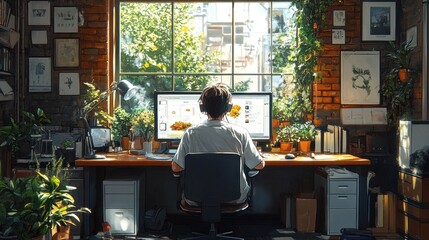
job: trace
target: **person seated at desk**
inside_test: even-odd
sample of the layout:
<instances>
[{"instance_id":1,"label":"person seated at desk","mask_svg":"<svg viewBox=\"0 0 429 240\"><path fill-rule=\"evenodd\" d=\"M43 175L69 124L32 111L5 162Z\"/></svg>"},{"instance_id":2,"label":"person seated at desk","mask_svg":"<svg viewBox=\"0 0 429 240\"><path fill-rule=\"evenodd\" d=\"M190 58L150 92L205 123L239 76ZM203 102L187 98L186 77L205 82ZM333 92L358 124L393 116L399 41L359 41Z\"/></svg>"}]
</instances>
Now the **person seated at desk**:
<instances>
[{"instance_id":1,"label":"person seated at desk","mask_svg":"<svg viewBox=\"0 0 429 240\"><path fill-rule=\"evenodd\" d=\"M229 123L223 120L225 116L230 110L232 106L231 102L232 96L225 84L217 84L212 86L207 87L203 90L199 99L201 111L206 113L208 119L204 122L196 126L191 127L187 129L181 140L176 153L173 158L172 165L173 172L179 172L185 169L185 157L188 153L205 152L234 152L241 155L244 164L250 169L255 169L260 170L265 167L265 163L253 142L247 130L241 127ZM241 197L230 203L237 204L243 203L247 198L250 188L245 175L243 165L240 183L241 189ZM186 199L184 200L190 205L195 205L197 204Z\"/></svg>"}]
</instances>

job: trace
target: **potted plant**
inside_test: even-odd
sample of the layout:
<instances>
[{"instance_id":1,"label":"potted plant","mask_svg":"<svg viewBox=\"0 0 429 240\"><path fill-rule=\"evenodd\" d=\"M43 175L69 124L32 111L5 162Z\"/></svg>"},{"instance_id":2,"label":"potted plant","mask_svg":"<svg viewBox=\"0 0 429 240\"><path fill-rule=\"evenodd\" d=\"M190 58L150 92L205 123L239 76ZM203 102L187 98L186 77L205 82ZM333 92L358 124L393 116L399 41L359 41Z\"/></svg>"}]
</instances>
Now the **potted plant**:
<instances>
[{"instance_id":1,"label":"potted plant","mask_svg":"<svg viewBox=\"0 0 429 240\"><path fill-rule=\"evenodd\" d=\"M132 123L131 131L133 135L133 137L136 140L135 145L139 143L140 141L140 145L140 146L136 146L138 147L146 149L146 151L151 151L152 147L151 141L152 141L154 129L154 114L152 110L146 109L136 114L132 117L132 119L131 123ZM143 142L146 146L147 147L142 146L141 145Z\"/></svg>"},{"instance_id":2,"label":"potted plant","mask_svg":"<svg viewBox=\"0 0 429 240\"><path fill-rule=\"evenodd\" d=\"M132 125L132 114L127 112L126 110L121 107L117 107L114 111L114 116L112 122L112 131L113 139L115 142L119 142L124 150L126 150L130 148L130 143L129 135Z\"/></svg>"},{"instance_id":3,"label":"potted plant","mask_svg":"<svg viewBox=\"0 0 429 240\"><path fill-rule=\"evenodd\" d=\"M59 147L55 150L55 154L56 158L63 158L65 162L71 165L74 165L74 163L76 156L75 148L75 144L74 140L70 139L64 139L61 143Z\"/></svg>"},{"instance_id":4,"label":"potted plant","mask_svg":"<svg viewBox=\"0 0 429 240\"><path fill-rule=\"evenodd\" d=\"M310 150L310 146L311 142L315 139L316 133L317 135L316 129L312 121L307 121L303 123L295 123L293 124L296 129L297 133L298 141L298 147L300 151L305 152L309 152Z\"/></svg>"},{"instance_id":5,"label":"potted plant","mask_svg":"<svg viewBox=\"0 0 429 240\"><path fill-rule=\"evenodd\" d=\"M30 239L35 237L44 236L57 226L65 226L70 224L75 225L74 221L79 221L78 213L90 213L89 208L77 208L74 204L74 199L71 194L64 181L61 181L59 177L55 175L49 176L43 173L39 170L35 170L35 174L24 178L0 178L0 233L2 237L15 236L19 239Z\"/></svg>"},{"instance_id":6,"label":"potted plant","mask_svg":"<svg viewBox=\"0 0 429 240\"><path fill-rule=\"evenodd\" d=\"M393 65L391 71L395 72L398 76L399 80L404 81L402 82L408 81L409 77L410 79L410 74L412 70L411 67L411 54L414 48L410 47L411 41L412 40L408 41L405 41L399 44L399 46L395 46L395 42L390 42L391 49L392 50L385 55L391 60L391 61Z\"/></svg>"},{"instance_id":7,"label":"potted plant","mask_svg":"<svg viewBox=\"0 0 429 240\"><path fill-rule=\"evenodd\" d=\"M32 139L32 136L39 135L44 132L42 126L50 122L45 113L42 109L38 108L35 113L24 111L22 113L23 116L22 121L18 122L15 119L11 118L11 124L0 127L0 138L2 141L0 147L6 147L12 152L12 157L16 157L20 154L20 150L26 154L30 154L30 143Z\"/></svg>"},{"instance_id":8,"label":"potted plant","mask_svg":"<svg viewBox=\"0 0 429 240\"><path fill-rule=\"evenodd\" d=\"M287 125L278 129L277 134L277 141L280 142L280 151L284 152L287 151L291 151L292 149L293 143L297 142L299 139L298 140L298 135L297 128L293 125Z\"/></svg>"}]
</instances>

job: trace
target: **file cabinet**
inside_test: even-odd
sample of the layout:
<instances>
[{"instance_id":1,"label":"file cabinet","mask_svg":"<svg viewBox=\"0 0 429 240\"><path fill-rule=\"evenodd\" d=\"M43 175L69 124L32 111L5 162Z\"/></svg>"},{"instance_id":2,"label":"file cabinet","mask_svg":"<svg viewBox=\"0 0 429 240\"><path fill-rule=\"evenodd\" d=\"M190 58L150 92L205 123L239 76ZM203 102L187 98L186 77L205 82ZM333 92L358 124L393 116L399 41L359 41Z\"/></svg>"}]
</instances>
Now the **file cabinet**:
<instances>
[{"instance_id":1,"label":"file cabinet","mask_svg":"<svg viewBox=\"0 0 429 240\"><path fill-rule=\"evenodd\" d=\"M119 235L136 235L138 230L138 190L138 180L103 180L103 208L104 220L108 222L111 226L111 233Z\"/></svg>"},{"instance_id":2,"label":"file cabinet","mask_svg":"<svg viewBox=\"0 0 429 240\"><path fill-rule=\"evenodd\" d=\"M318 230L328 235L341 235L340 229L344 228L358 228L359 210L359 175L345 169L335 168L317 168L315 175L315 189L318 203L317 222Z\"/></svg>"}]
</instances>

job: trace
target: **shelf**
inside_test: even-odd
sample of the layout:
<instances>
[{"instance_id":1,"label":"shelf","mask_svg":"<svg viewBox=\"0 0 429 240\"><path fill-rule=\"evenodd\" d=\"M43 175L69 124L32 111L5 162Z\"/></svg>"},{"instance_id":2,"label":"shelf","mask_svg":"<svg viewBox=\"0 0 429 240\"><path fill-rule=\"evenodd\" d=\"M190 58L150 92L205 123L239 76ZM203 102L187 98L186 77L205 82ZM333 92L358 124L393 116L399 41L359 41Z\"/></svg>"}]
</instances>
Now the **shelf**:
<instances>
[{"instance_id":1,"label":"shelf","mask_svg":"<svg viewBox=\"0 0 429 240\"><path fill-rule=\"evenodd\" d=\"M0 101L10 101L14 100L14 94L4 95L0 93Z\"/></svg>"}]
</instances>

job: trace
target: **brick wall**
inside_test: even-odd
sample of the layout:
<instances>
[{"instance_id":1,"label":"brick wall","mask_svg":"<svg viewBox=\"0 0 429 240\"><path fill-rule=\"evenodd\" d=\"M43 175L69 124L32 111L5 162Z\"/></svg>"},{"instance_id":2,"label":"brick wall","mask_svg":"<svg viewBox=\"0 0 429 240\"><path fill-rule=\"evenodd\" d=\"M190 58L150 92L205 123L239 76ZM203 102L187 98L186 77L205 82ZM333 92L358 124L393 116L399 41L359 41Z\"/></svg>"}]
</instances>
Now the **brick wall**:
<instances>
[{"instance_id":1,"label":"brick wall","mask_svg":"<svg viewBox=\"0 0 429 240\"><path fill-rule=\"evenodd\" d=\"M84 94L85 88L82 82L89 82L93 79L99 88L104 89L108 87L109 71L109 26L108 22L109 16L109 1L103 0L74 1L58 0L51 2L52 8L56 6L77 6L83 13L85 20L78 33L58 34L53 32L53 23L49 26L28 26L25 21L24 49L26 58L21 63L25 66L28 56L54 56L53 43L54 38L63 37L80 38L80 67L76 69L52 69L52 89L51 93L35 94L24 90L23 99L23 109L33 109L38 106L42 106L56 125L73 126L78 124L78 116L77 112L82 100L79 96L59 96L58 91L58 73L63 72L80 72L80 93ZM323 50L319 58L318 73L322 78L314 88L313 98L314 106L317 110L317 115L323 119L325 123L338 123L340 109L347 106L341 105L340 64L340 55L343 50L368 51L375 50L380 51L382 80L385 71L385 57L387 46L387 42L362 42L361 37L361 0L344 0L328 8L327 25L320 30L319 34L324 40ZM404 30L414 25L418 25L421 34L421 11L421 2L403 9L398 3L398 26L401 30L399 37L401 41L405 39ZM334 28L346 30L346 43L342 45L331 45L332 16L333 10L346 10L346 26ZM48 30L48 45L33 45L30 38L31 30ZM413 108L415 118L419 118L421 114L421 84L419 79L415 85ZM419 65L421 51L420 47L416 50L415 65ZM21 80L27 89L28 75L27 69ZM23 4L25 13L28 6ZM355 105L351 106L360 107Z\"/></svg>"}]
</instances>

